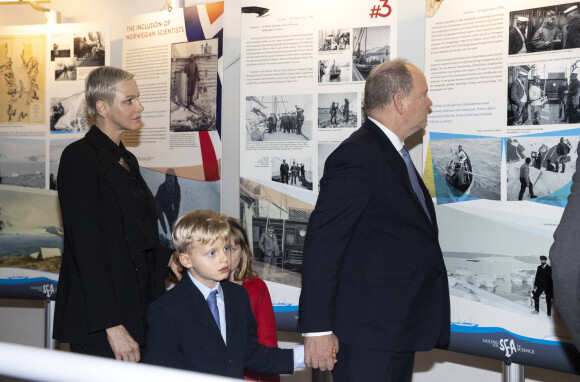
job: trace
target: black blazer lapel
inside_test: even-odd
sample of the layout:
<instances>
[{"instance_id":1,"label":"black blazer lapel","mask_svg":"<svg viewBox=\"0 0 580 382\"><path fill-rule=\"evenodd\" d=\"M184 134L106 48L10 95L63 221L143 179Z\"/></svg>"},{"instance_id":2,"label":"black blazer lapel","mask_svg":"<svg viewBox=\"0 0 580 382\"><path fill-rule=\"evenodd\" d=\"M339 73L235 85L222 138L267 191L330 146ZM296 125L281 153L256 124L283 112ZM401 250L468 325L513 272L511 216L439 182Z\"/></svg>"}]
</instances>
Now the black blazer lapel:
<instances>
[{"instance_id":1,"label":"black blazer lapel","mask_svg":"<svg viewBox=\"0 0 580 382\"><path fill-rule=\"evenodd\" d=\"M221 282L223 293L224 291L224 300L226 308L226 325L228 329L230 328L232 329L226 331L227 344L231 344L236 320L238 316L240 307L239 303L233 296L231 289L231 285L227 282Z\"/></svg>"},{"instance_id":2,"label":"black blazer lapel","mask_svg":"<svg viewBox=\"0 0 580 382\"><path fill-rule=\"evenodd\" d=\"M410 194L422 211L424 211L421 203L414 191L407 171L407 167L401 155L395 148L389 139L377 125L371 121L367 119L363 127L370 129L377 136L377 141L381 147L381 153L385 155L387 163L391 164L394 171L400 178ZM432 226L435 226L435 216L432 202L428 191L425 186L419 173L415 170L424 196L427 207L431 216L431 220ZM425 218L429 221L429 218L424 214Z\"/></svg>"},{"instance_id":3,"label":"black blazer lapel","mask_svg":"<svg viewBox=\"0 0 580 382\"><path fill-rule=\"evenodd\" d=\"M188 306L192 306L191 319L196 319L204 330L225 346L221 333L215 322L212 314L201 292L190 279L189 275L184 275L178 286L180 286L183 298L189 301ZM228 309L226 309L226 317L227 313Z\"/></svg>"}]
</instances>

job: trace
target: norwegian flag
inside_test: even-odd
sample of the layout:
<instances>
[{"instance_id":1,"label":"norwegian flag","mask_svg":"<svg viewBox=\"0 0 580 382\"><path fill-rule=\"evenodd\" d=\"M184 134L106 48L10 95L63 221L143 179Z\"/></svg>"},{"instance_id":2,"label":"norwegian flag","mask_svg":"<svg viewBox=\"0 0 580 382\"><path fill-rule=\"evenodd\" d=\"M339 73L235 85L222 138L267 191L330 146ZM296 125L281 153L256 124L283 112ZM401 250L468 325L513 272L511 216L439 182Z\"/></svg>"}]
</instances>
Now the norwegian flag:
<instances>
[{"instance_id":1,"label":"norwegian flag","mask_svg":"<svg viewBox=\"0 0 580 382\"><path fill-rule=\"evenodd\" d=\"M220 179L221 143L221 121L222 99L223 53L223 25L224 1L206 4L202 4L190 7L184 8L184 16L186 29L186 33L188 41L195 41L218 38L218 78L216 98L216 132L203 131L199 132L199 139L203 164L204 181L216 181Z\"/></svg>"}]
</instances>

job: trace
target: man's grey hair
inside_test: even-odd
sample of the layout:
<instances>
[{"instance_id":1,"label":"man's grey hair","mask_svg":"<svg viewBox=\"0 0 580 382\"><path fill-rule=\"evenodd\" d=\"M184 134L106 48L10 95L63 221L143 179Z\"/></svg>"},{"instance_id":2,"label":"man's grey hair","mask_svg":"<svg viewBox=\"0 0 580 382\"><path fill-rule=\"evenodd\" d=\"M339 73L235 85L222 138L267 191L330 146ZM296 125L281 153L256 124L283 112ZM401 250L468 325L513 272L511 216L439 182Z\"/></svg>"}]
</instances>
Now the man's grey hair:
<instances>
[{"instance_id":1,"label":"man's grey hair","mask_svg":"<svg viewBox=\"0 0 580 382\"><path fill-rule=\"evenodd\" d=\"M413 80L410 68L410 64L404 59L396 59L396 60L385 62L374 68L370 73L366 81L364 93L364 108L367 115L373 111L380 111L389 106L397 93L401 93L408 97L412 96L413 88Z\"/></svg>"},{"instance_id":2,"label":"man's grey hair","mask_svg":"<svg viewBox=\"0 0 580 382\"><path fill-rule=\"evenodd\" d=\"M96 103L99 101L105 101L108 105L112 105L115 97L115 90L116 86L125 81L134 77L134 75L122 69L109 66L103 66L97 68L90 72L85 81L85 98L89 115L95 122L99 114L96 108Z\"/></svg>"}]
</instances>

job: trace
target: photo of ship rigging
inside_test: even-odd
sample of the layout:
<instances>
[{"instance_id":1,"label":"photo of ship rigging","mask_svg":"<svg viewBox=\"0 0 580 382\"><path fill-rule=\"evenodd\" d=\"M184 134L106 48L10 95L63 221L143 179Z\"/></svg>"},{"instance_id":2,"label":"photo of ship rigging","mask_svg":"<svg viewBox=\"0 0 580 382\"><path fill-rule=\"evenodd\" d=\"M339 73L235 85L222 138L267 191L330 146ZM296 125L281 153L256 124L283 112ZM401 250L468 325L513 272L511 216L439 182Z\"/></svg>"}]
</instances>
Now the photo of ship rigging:
<instances>
[{"instance_id":1,"label":"photo of ship rigging","mask_svg":"<svg viewBox=\"0 0 580 382\"><path fill-rule=\"evenodd\" d=\"M313 124L312 107L312 96L308 94L301 95L246 96L246 123L247 141L308 141L312 139L312 128Z\"/></svg>"},{"instance_id":2,"label":"photo of ship rigging","mask_svg":"<svg viewBox=\"0 0 580 382\"><path fill-rule=\"evenodd\" d=\"M353 31L352 81L365 81L370 71L376 66L386 61L390 61L390 26L382 26L380 27L371 27L355 28Z\"/></svg>"}]
</instances>

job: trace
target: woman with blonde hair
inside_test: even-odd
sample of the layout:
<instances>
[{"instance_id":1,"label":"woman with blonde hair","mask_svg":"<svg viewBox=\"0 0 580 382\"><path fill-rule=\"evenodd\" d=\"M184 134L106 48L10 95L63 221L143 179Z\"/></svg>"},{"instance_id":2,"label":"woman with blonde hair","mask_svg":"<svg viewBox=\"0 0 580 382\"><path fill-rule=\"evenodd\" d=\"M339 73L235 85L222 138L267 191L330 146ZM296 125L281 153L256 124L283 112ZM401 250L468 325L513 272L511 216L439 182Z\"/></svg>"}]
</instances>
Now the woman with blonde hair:
<instances>
[{"instance_id":1,"label":"woman with blonde hair","mask_svg":"<svg viewBox=\"0 0 580 382\"><path fill-rule=\"evenodd\" d=\"M165 291L164 275L172 250L160 245L155 200L141 175L136 157L126 149L120 139L126 131L137 131L142 127L141 114L144 108L139 99L139 90L132 74L116 67L104 66L93 70L86 78L85 95L88 111L94 124L84 137L66 147L61 156L58 173L58 193L64 228L64 249L56 299L53 335L54 339L70 343L70 351L112 358L129 362L139 362L143 354L147 335L146 314L149 303Z\"/></svg>"}]
</instances>

